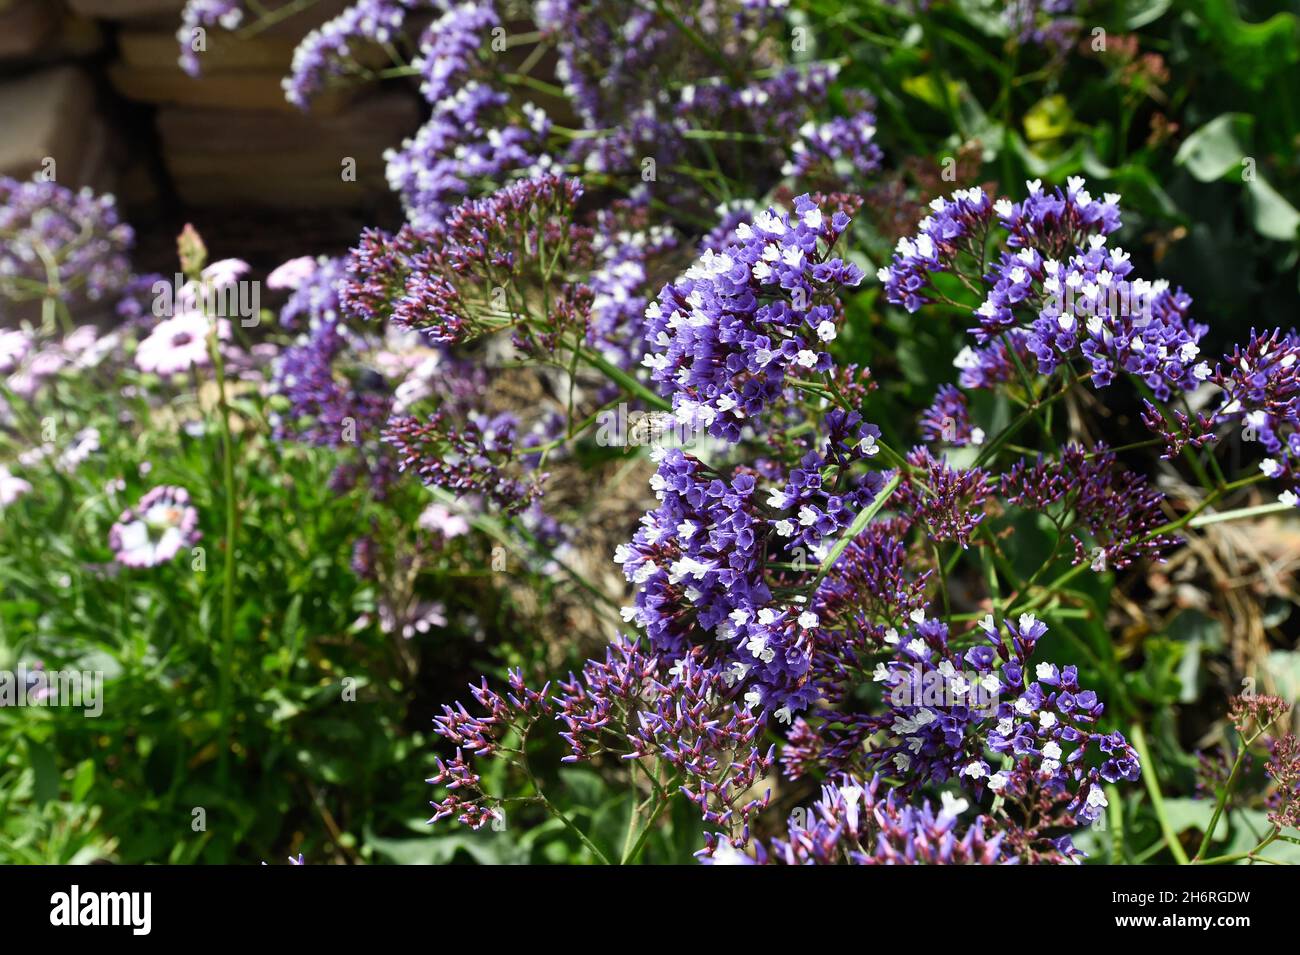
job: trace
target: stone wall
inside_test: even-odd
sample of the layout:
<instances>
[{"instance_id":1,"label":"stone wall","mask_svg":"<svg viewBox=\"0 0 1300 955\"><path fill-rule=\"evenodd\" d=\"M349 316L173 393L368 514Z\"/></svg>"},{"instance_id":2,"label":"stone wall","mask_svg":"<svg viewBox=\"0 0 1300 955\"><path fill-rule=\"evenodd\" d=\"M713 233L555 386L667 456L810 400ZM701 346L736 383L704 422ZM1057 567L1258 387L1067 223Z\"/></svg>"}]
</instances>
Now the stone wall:
<instances>
[{"instance_id":1,"label":"stone wall","mask_svg":"<svg viewBox=\"0 0 1300 955\"><path fill-rule=\"evenodd\" d=\"M264 233L267 222L315 235L323 252L353 240L359 224L386 218L380 211L393 205L384 182L381 153L417 129L421 104L413 89L402 84L325 93L307 114L286 103L280 86L299 38L344 5L326 0L256 35L207 31L200 78L189 77L179 68L177 38L183 0L0 0L0 174L12 176L51 175L63 185L113 192L142 236L143 253L148 257L151 239L138 226L156 224L161 233L189 220L246 243L246 255L277 255L276 240Z\"/></svg>"}]
</instances>

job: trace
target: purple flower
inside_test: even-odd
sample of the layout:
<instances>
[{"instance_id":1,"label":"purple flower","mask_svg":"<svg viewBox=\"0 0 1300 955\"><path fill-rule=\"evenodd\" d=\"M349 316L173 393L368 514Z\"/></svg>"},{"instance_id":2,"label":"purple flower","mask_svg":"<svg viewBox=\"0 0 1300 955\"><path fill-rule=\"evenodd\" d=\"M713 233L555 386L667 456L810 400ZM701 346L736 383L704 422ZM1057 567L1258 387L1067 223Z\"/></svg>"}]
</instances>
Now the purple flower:
<instances>
[{"instance_id":1,"label":"purple flower","mask_svg":"<svg viewBox=\"0 0 1300 955\"><path fill-rule=\"evenodd\" d=\"M1004 836L989 817L979 816L963 830L958 828L959 816L967 807L967 801L946 796L942 807L937 813L928 801L916 806L906 804L893 789L882 790L878 775L867 782L845 775L823 786L819 800L809 808L796 810L789 819L787 835L754 845L756 860L763 864L795 865L824 864L886 865L1015 864L1018 860L1004 851ZM756 861L715 837L708 838L701 860L711 864L748 863Z\"/></svg>"},{"instance_id":2,"label":"purple flower","mask_svg":"<svg viewBox=\"0 0 1300 955\"><path fill-rule=\"evenodd\" d=\"M918 446L906 457L910 470L904 473L896 498L899 509L906 518L923 526L929 538L936 541L956 540L964 549L969 546L971 536L985 517L984 506L991 489L989 475L981 468L964 469L951 467L945 458L935 459L928 450Z\"/></svg>"},{"instance_id":3,"label":"purple flower","mask_svg":"<svg viewBox=\"0 0 1300 955\"><path fill-rule=\"evenodd\" d=\"M119 220L114 198L110 195L97 196L87 188L76 193L51 181L32 180L26 183L0 175L0 267L0 316L4 315L5 301L34 301L53 294L67 304L111 298L128 284L131 275L128 255L135 238L131 228Z\"/></svg>"},{"instance_id":4,"label":"purple flower","mask_svg":"<svg viewBox=\"0 0 1300 955\"><path fill-rule=\"evenodd\" d=\"M932 405L923 413L920 423L920 428L923 438L928 442L942 442L955 447L983 444L985 436L983 429L972 426L966 397L954 386L946 384L941 386Z\"/></svg>"},{"instance_id":5,"label":"purple flower","mask_svg":"<svg viewBox=\"0 0 1300 955\"><path fill-rule=\"evenodd\" d=\"M784 174L800 180L851 184L876 172L880 167L883 153L874 141L876 130L876 119L873 112L865 110L847 118L838 117L821 124L809 122L800 129L800 138L791 149L791 158L783 170Z\"/></svg>"},{"instance_id":6,"label":"purple flower","mask_svg":"<svg viewBox=\"0 0 1300 955\"><path fill-rule=\"evenodd\" d=\"M891 742L870 745L867 763L903 776L906 791L928 782L955 780L978 797L987 790L1009 796L1024 795L1036 787L1070 796L1068 811L1084 822L1097 818L1107 804L1102 784L1139 778L1138 757L1119 733L1103 734L1091 728L1104 710L1095 693L1079 687L1076 667L1039 662L1029 669L1035 646L1048 629L1029 612L999 627L989 614L973 633L979 640L963 653L950 644L947 624L922 617L908 633L896 637L897 656L877 668L875 677L887 694L888 707L885 714L856 720L858 738L864 743L877 733L887 734Z\"/></svg>"},{"instance_id":7,"label":"purple flower","mask_svg":"<svg viewBox=\"0 0 1300 955\"><path fill-rule=\"evenodd\" d=\"M1175 535L1154 533L1167 522L1162 507L1164 495L1147 483L1146 478L1117 466L1115 454L1099 444L1090 453L1075 443L1064 447L1058 460L1045 460L1041 455L1033 465L1023 459L1001 476L1001 492L1007 503L1044 513L1074 513L1076 526L1092 538L1089 543L1077 531L1073 536L1075 565L1089 561L1094 572L1125 568L1140 558L1159 559L1163 552L1180 541Z\"/></svg>"},{"instance_id":8,"label":"purple flower","mask_svg":"<svg viewBox=\"0 0 1300 955\"><path fill-rule=\"evenodd\" d=\"M827 218L807 195L797 198L793 215L770 209L737 228L734 240L718 253L706 251L679 282L666 286L646 313L647 338L652 352L644 358L654 380L671 393L676 420L688 427L702 427L715 436L735 443L745 422L758 416L780 395L788 375L813 377L830 370L832 362L825 345L837 335L837 291L859 284L863 275L856 266L830 256L831 248L850 223L841 211Z\"/></svg>"},{"instance_id":9,"label":"purple flower","mask_svg":"<svg viewBox=\"0 0 1300 955\"><path fill-rule=\"evenodd\" d=\"M404 24L409 8L429 6L420 0L356 0L351 6L304 37L294 52L290 75L281 82L287 99L299 108L306 109L311 99L325 88L330 79L349 73L352 68L354 47L363 43L383 44L393 41Z\"/></svg>"},{"instance_id":10,"label":"purple flower","mask_svg":"<svg viewBox=\"0 0 1300 955\"><path fill-rule=\"evenodd\" d=\"M198 76L201 71L198 46L206 50L206 42L201 45L195 41L202 31L215 27L233 31L244 22L245 11L242 0L187 0L181 14L181 25L176 34L180 51L178 61L182 69L191 76Z\"/></svg>"},{"instance_id":11,"label":"purple flower","mask_svg":"<svg viewBox=\"0 0 1300 955\"><path fill-rule=\"evenodd\" d=\"M518 420L507 412L490 418L475 412L463 423L453 423L446 412L440 410L423 421L409 416L391 418L384 429L383 440L397 450L399 471L414 470L425 484L439 487L457 494L482 494L507 512L517 512L528 506L540 492L540 483L546 475L531 474L525 478L511 476L509 465L514 458Z\"/></svg>"}]
</instances>

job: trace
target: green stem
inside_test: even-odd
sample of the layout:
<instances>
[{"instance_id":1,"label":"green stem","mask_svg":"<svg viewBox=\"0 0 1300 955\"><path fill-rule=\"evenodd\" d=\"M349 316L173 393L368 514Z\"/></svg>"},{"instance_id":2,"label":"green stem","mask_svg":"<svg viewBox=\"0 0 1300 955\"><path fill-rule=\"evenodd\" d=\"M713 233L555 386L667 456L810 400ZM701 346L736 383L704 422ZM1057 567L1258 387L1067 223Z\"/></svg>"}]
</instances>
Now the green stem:
<instances>
[{"instance_id":1,"label":"green stem","mask_svg":"<svg viewBox=\"0 0 1300 955\"><path fill-rule=\"evenodd\" d=\"M648 404L662 411L672 411L671 403L651 390L631 375L609 362L602 356L578 345L577 350L583 361L600 371L627 391L639 397Z\"/></svg>"},{"instance_id":2,"label":"green stem","mask_svg":"<svg viewBox=\"0 0 1300 955\"><path fill-rule=\"evenodd\" d=\"M1278 838L1280 834L1275 828L1271 833L1262 840L1259 844L1249 851L1229 854L1202 860L1198 859L1193 861L1200 865L1214 865L1229 864L1247 859L1275 864L1274 860L1262 858L1256 855Z\"/></svg>"},{"instance_id":3,"label":"green stem","mask_svg":"<svg viewBox=\"0 0 1300 955\"><path fill-rule=\"evenodd\" d=\"M238 503L234 469L234 445L230 425L230 414L224 372L224 365L217 338L217 326L215 320L209 338L209 351L212 358L218 392L219 419L223 459L223 476L225 500L225 556L223 573L221 659L219 678L220 739L219 760L219 775L223 782L227 780L232 714L231 698L234 634L235 549L238 517Z\"/></svg>"},{"instance_id":4,"label":"green stem","mask_svg":"<svg viewBox=\"0 0 1300 955\"><path fill-rule=\"evenodd\" d=\"M1142 763L1142 776L1150 797L1165 843L1180 864L1188 864L1189 860L1169 821L1155 771L1155 765L1151 759L1144 731L1140 723L1133 723L1130 733L1130 737Z\"/></svg>"},{"instance_id":5,"label":"green stem","mask_svg":"<svg viewBox=\"0 0 1300 955\"><path fill-rule=\"evenodd\" d=\"M850 543L869 523L885 504L901 482L901 474L896 473L869 504L859 513L850 526L841 536L823 561L809 589L809 595L815 593L818 586Z\"/></svg>"}]
</instances>

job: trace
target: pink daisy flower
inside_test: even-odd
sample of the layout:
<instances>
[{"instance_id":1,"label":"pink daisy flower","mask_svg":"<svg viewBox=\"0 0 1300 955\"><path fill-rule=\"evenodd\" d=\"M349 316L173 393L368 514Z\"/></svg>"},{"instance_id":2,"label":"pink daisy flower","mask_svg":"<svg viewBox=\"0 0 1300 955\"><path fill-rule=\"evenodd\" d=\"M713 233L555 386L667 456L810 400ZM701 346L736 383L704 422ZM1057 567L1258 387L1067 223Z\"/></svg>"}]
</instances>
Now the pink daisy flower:
<instances>
[{"instance_id":1,"label":"pink daisy flower","mask_svg":"<svg viewBox=\"0 0 1300 955\"><path fill-rule=\"evenodd\" d=\"M184 548L192 546L201 536L197 529L198 513L190 504L188 492L182 488L164 485L154 488L145 494L135 506L125 511L110 530L109 544L118 562L129 567L153 567L171 560Z\"/></svg>"},{"instance_id":2,"label":"pink daisy flower","mask_svg":"<svg viewBox=\"0 0 1300 955\"><path fill-rule=\"evenodd\" d=\"M212 320L198 311L187 311L159 322L148 337L139 344L135 357L135 364L143 371L152 372L164 377L196 367L208 365L207 336L212 327ZM217 323L218 339L225 340L230 338L230 323L222 318Z\"/></svg>"},{"instance_id":3,"label":"pink daisy flower","mask_svg":"<svg viewBox=\"0 0 1300 955\"><path fill-rule=\"evenodd\" d=\"M266 280L267 287L276 290L295 290L314 273L317 267L317 260L311 256L302 256L284 262L270 273Z\"/></svg>"}]
</instances>

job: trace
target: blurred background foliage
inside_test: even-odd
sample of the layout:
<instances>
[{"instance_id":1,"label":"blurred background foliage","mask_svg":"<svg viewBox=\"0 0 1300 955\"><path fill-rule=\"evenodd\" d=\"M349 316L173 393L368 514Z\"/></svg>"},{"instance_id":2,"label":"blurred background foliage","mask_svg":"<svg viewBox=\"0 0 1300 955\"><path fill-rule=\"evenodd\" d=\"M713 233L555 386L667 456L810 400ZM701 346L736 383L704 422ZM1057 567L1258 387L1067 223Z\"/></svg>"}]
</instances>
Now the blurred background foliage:
<instances>
[{"instance_id":1,"label":"blurred background foliage","mask_svg":"<svg viewBox=\"0 0 1300 955\"><path fill-rule=\"evenodd\" d=\"M311 863L589 862L561 824L530 808L481 833L424 822L433 757L428 720L482 671L499 680L514 665L533 675L566 673L607 639L622 583L606 569L594 572L601 598L550 571L549 558L485 517L437 553L419 553L408 536L429 498L411 481L378 501L362 487L340 495L328 487L339 460L329 451L270 441L263 400L251 392L236 396L237 416L247 423L236 468L242 499L231 752L222 759L219 628L222 491L202 391L176 399L165 422L154 405L102 400L111 383L85 378L47 391L3 440L14 454L37 442L42 420L101 432L100 467L70 476L53 470L21 507L5 508L0 539L0 671L39 659L48 667L104 671L108 704L98 720L65 709L0 709L0 862L275 862L302 851ZM1294 3L1168 0L1083 4L1074 40L1063 49L1018 43L996 0L914 3L792 0L788 19L812 38L801 57L841 62L840 84L874 93L886 172L868 185L860 238L873 273L937 194L977 183L1018 198L1025 180L1086 176L1094 193L1122 193L1126 220L1119 239L1145 274L1187 289L1215 354L1256 326L1291 325L1300 286L1300 25ZM1161 798L1169 825L1193 848L1212 808L1198 793L1199 752L1227 740L1223 712L1245 675L1289 700L1300 696L1300 659L1294 615L1300 527L1276 517L1248 526L1208 525L1168 563L1072 584L1072 594L1093 612L1054 623L1050 640L1061 642L1106 703L1109 725L1139 733L1149 784L1111 801L1119 816L1078 840L1095 861L1165 861L1153 800ZM839 356L873 368L872 415L893 445L909 445L916 418L951 372L968 318L927 322L886 307L870 282L851 302ZM113 568L105 536L124 505L158 482L189 487L202 518L209 570L196 572L184 559L150 572ZM648 471L643 460L586 443L561 480L601 481L614 506L575 563L600 568L635 520ZM627 828L628 798L601 771L556 767L559 749L536 759L550 794L602 850L617 846ZM698 816L683 800L648 843L642 862L685 862L700 842ZM382 602L441 601L446 624L406 639L378 625ZM390 541L404 584L360 578L350 566L355 538L365 531ZM1030 521L1015 528L1018 571L1028 577L1051 548L1050 530ZM1218 833L1225 852L1252 845L1261 809L1244 799ZM1109 395L1090 410L1107 423L1102 438L1118 444L1137 413L1136 399ZM1201 493L1164 467L1161 488L1190 507ZM1011 410L982 394L981 420L1005 423ZM307 251L286 235L284 258ZM104 481L125 474L126 488L107 491Z\"/></svg>"}]
</instances>

